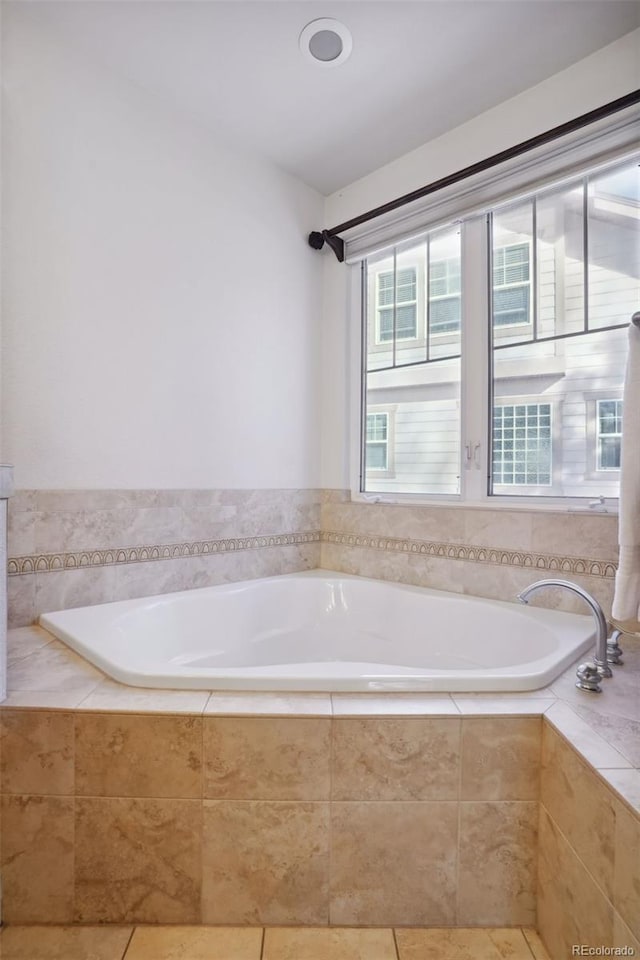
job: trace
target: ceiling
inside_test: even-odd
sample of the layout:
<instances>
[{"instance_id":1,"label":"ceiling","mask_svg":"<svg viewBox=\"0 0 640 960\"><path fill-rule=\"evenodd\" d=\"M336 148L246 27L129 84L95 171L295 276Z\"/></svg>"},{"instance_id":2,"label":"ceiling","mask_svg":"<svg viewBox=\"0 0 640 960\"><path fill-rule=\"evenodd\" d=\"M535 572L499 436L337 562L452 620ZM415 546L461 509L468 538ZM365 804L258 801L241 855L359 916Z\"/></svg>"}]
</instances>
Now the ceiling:
<instances>
[{"instance_id":1,"label":"ceiling","mask_svg":"<svg viewBox=\"0 0 640 960\"><path fill-rule=\"evenodd\" d=\"M61 42L106 65L204 123L221 139L270 159L322 193L330 193L561 70L640 25L640 3L629 0L315 0L36 0L28 3L3 2L3 17L28 13L52 31ZM353 52L348 61L329 70L306 61L298 47L298 36L309 20L333 16L347 25L353 36Z\"/></svg>"}]
</instances>

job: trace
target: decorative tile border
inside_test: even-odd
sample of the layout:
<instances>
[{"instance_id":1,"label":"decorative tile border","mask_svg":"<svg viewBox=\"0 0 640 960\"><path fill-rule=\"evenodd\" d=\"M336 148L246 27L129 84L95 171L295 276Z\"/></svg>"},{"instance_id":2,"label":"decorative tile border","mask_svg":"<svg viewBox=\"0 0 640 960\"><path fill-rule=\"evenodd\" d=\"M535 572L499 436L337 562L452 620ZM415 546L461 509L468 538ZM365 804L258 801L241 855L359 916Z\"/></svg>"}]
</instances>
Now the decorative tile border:
<instances>
[{"instance_id":1,"label":"decorative tile border","mask_svg":"<svg viewBox=\"0 0 640 960\"><path fill-rule=\"evenodd\" d=\"M253 537L181 542L177 543L88 550L64 553L40 554L8 558L8 576L16 576L155 561L213 555L240 551L317 542L382 551L503 566L513 566L564 574L579 574L605 579L614 579L617 565L611 561L569 556L552 555L460 544L328 531L307 531Z\"/></svg>"},{"instance_id":2,"label":"decorative tile border","mask_svg":"<svg viewBox=\"0 0 640 960\"><path fill-rule=\"evenodd\" d=\"M610 561L585 558L544 554L442 542L395 538L372 535L342 533L322 531L320 538L322 542L340 545L398 553L497 565L506 565L565 574L578 574L607 579L615 578L616 564Z\"/></svg>"},{"instance_id":3,"label":"decorative tile border","mask_svg":"<svg viewBox=\"0 0 640 960\"><path fill-rule=\"evenodd\" d=\"M310 531L243 538L229 538L217 540L192 541L160 545L145 545L119 548L99 549L65 553L43 554L8 558L8 576L17 576L88 568L203 556L271 547L320 542L320 531Z\"/></svg>"}]
</instances>

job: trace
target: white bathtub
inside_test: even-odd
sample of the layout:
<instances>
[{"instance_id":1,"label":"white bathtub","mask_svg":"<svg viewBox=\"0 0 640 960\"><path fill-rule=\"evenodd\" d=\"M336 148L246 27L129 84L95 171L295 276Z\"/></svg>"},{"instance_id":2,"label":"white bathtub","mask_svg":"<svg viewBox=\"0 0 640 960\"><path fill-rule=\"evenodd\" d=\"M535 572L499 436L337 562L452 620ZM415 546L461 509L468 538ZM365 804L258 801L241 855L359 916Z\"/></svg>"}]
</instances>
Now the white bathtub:
<instances>
[{"instance_id":1,"label":"white bathtub","mask_svg":"<svg viewBox=\"0 0 640 960\"><path fill-rule=\"evenodd\" d=\"M207 689L362 691L522 691L545 686L592 645L595 632L592 618L318 570L50 613L40 617L40 624L117 681L138 686Z\"/></svg>"}]
</instances>

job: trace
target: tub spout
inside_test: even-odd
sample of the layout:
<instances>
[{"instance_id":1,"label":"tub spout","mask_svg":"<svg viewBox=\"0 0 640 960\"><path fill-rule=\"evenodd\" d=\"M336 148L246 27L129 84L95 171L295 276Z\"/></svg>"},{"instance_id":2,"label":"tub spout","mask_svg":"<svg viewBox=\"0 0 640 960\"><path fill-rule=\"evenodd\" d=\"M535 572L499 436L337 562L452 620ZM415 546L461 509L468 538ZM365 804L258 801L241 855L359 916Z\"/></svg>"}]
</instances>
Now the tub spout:
<instances>
[{"instance_id":1,"label":"tub spout","mask_svg":"<svg viewBox=\"0 0 640 960\"><path fill-rule=\"evenodd\" d=\"M590 594L575 583L559 579L547 579L533 583L518 595L516 599L527 605L530 596L542 588L551 587L563 588L579 596L586 601L590 608L596 623L596 647L594 661L595 671L587 664L581 664L577 671L577 687L595 692L600 692L598 679L612 677L612 672L607 659L607 622L601 606ZM593 675L597 672L597 677Z\"/></svg>"}]
</instances>

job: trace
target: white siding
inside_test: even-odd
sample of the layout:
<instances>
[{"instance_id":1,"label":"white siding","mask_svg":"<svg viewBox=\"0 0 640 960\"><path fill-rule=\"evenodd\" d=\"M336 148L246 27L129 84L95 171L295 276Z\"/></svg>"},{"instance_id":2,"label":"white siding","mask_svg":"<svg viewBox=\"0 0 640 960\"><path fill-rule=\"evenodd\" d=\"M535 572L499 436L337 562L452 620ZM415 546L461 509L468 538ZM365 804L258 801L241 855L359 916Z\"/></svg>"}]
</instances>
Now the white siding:
<instances>
[{"instance_id":1,"label":"white siding","mask_svg":"<svg viewBox=\"0 0 640 960\"><path fill-rule=\"evenodd\" d=\"M626 329L579 338L511 347L495 354L496 402L507 403L552 403L553 441L553 484L544 490L505 486L496 492L586 497L618 496L618 471L597 471L597 400L621 398L627 345ZM401 402L406 393L408 371L393 371L369 377L368 403L396 404L392 473L381 479L371 473L367 490L437 493L458 493L460 466L460 416L458 399L443 397L447 390L447 376L436 366L414 368L421 400ZM619 210L597 209L591 200L589 230L589 330L626 322L639 306L638 209L629 204L624 218ZM567 193L561 209L563 224L553 224L546 210L543 237L537 244L537 272L538 338L581 331L585 323L581 203ZM515 342L531 338L530 325L519 332L516 326L498 329L498 341ZM517 243L531 240L523 233L506 234L504 218L497 243ZM448 393L457 392L457 385L448 380ZM430 373L439 383L427 384ZM518 219L518 229L524 229L522 217Z\"/></svg>"}]
</instances>

